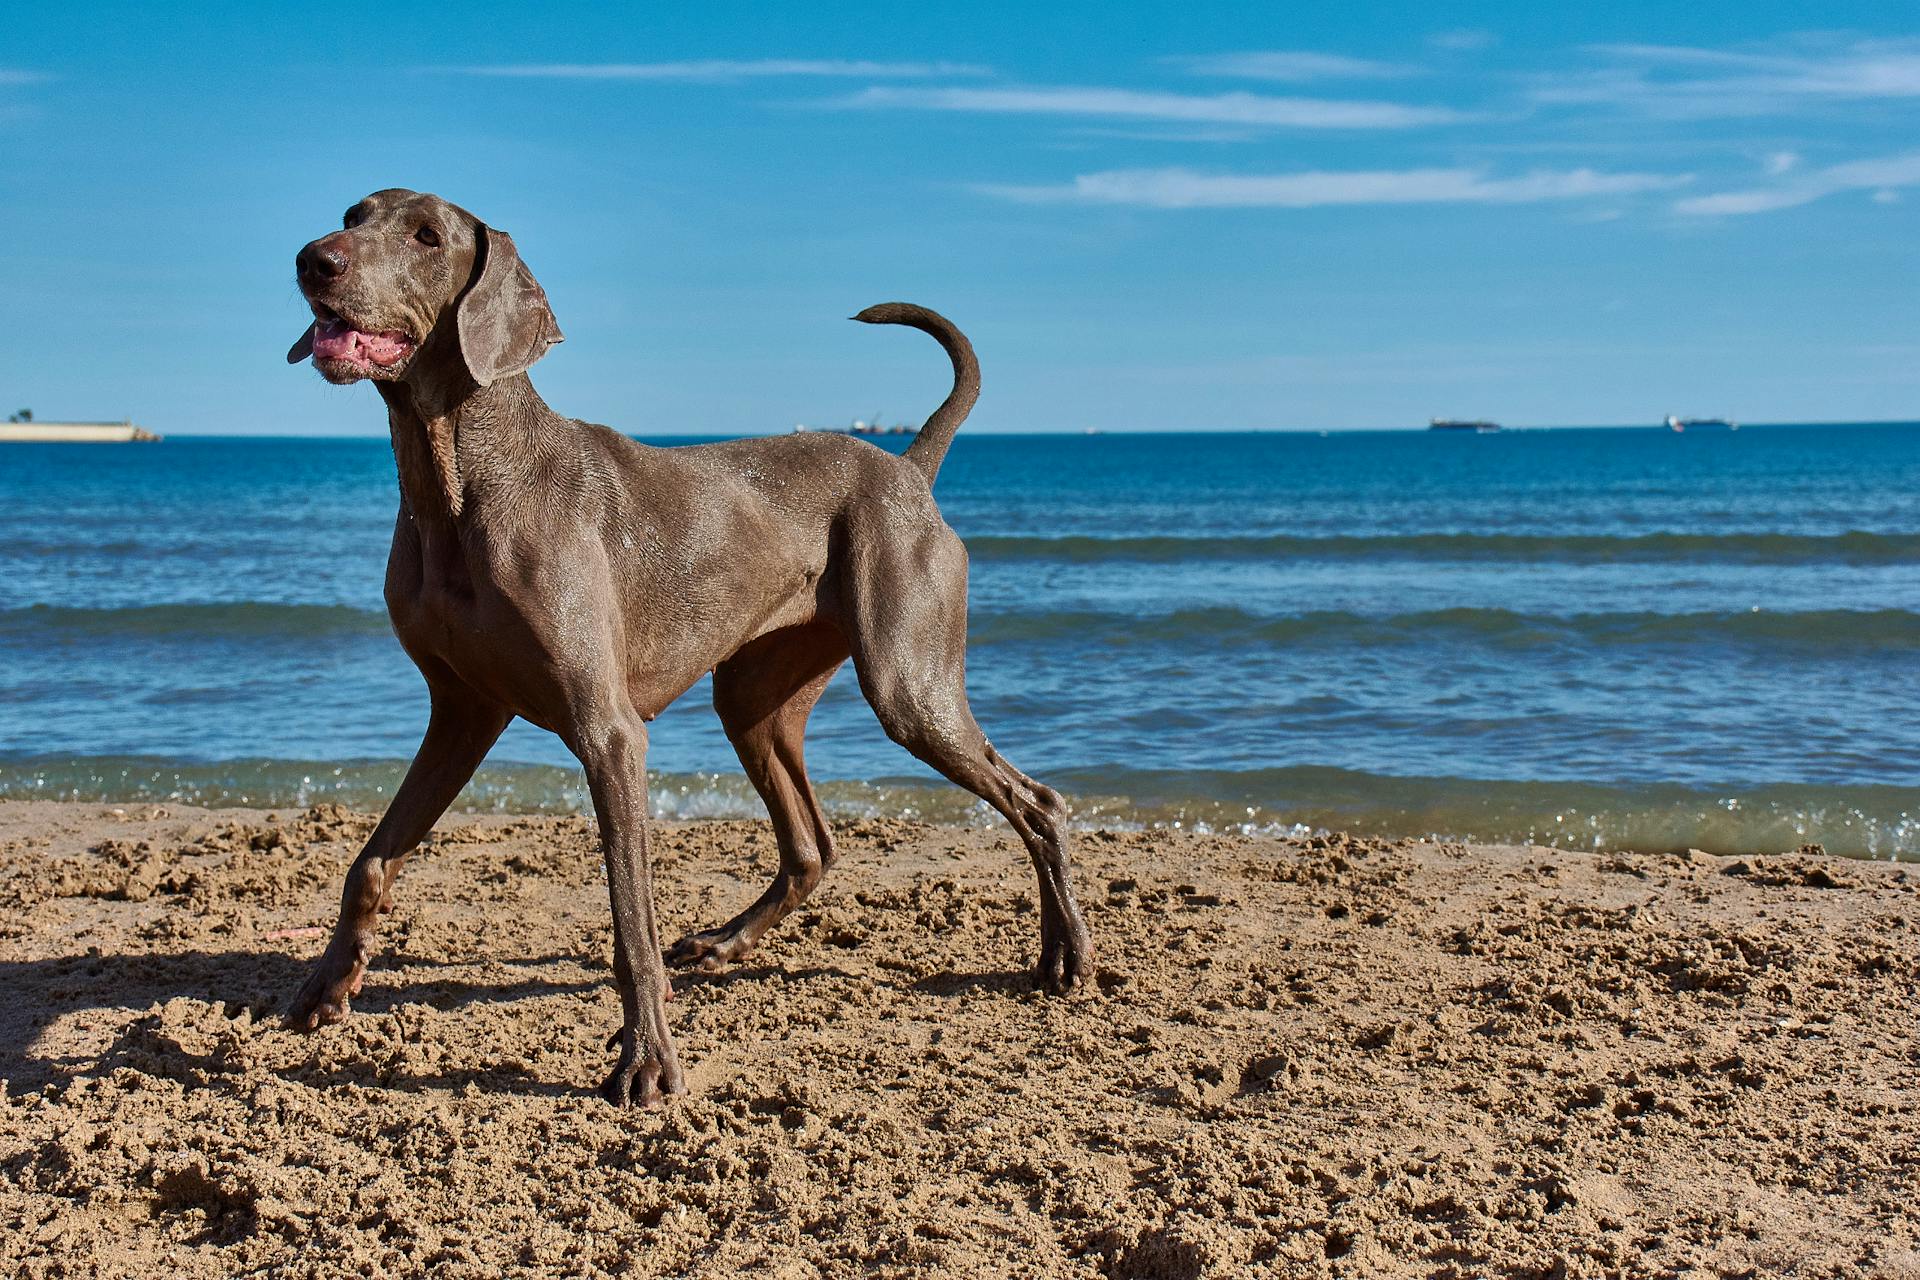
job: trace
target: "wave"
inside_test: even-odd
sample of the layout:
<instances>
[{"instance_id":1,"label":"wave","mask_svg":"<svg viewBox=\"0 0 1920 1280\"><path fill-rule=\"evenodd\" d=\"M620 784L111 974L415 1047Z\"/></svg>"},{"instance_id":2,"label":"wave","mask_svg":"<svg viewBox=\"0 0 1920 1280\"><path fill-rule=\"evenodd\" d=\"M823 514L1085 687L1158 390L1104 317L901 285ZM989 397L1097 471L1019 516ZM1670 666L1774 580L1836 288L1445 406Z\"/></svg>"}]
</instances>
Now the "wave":
<instances>
[{"instance_id":1,"label":"wave","mask_svg":"<svg viewBox=\"0 0 1920 1280\"><path fill-rule=\"evenodd\" d=\"M1584 535L1551 536L1442 533L1365 536L1120 536L1116 537L980 535L965 539L970 555L975 561L1124 562L1147 563L1298 559L1371 559L1601 563L1713 562L1743 564L1873 564L1920 563L1920 534L1889 534L1854 531L1835 535L1654 533L1628 536Z\"/></svg>"},{"instance_id":2,"label":"wave","mask_svg":"<svg viewBox=\"0 0 1920 1280\"><path fill-rule=\"evenodd\" d=\"M51 541L40 541L16 538L0 547L0 556L24 562L54 557L65 559L122 557L151 552L158 554L179 554L182 548L178 540L165 544L152 544L130 539L82 539Z\"/></svg>"},{"instance_id":3,"label":"wave","mask_svg":"<svg viewBox=\"0 0 1920 1280\"><path fill-rule=\"evenodd\" d=\"M1495 608L1460 608L1375 616L1330 610L1278 617L1235 608L1211 608L1148 616L1089 610L975 615L970 639L977 646L1073 639L1113 647L1144 645L1203 645L1215 647L1321 643L1361 646L1466 642L1511 650L1559 646L1606 647L1733 644L1764 647L1809 647L1823 652L1905 650L1920 645L1920 613L1903 610L1778 612L1531 614Z\"/></svg>"},{"instance_id":4,"label":"wave","mask_svg":"<svg viewBox=\"0 0 1920 1280\"><path fill-rule=\"evenodd\" d=\"M1776 852L1818 842L1830 853L1849 857L1910 858L1920 854L1920 788L1871 785L1768 784L1701 788L1678 785L1387 776L1333 768L1305 766L1234 771L1087 769L1057 773L1054 780L1081 799L1076 811L1082 821L1097 823L1103 815L1149 814L1156 824L1238 829L1346 830L1356 834L1546 845L1569 848L1675 851L1691 848L1719 854Z\"/></svg>"},{"instance_id":5,"label":"wave","mask_svg":"<svg viewBox=\"0 0 1920 1280\"><path fill-rule=\"evenodd\" d=\"M37 605L0 611L0 640L16 638L40 641L56 637L107 638L117 636L270 637L293 636L303 637L354 634L391 634L386 612L341 605L244 602L155 604L115 608L96 608Z\"/></svg>"},{"instance_id":6,"label":"wave","mask_svg":"<svg viewBox=\"0 0 1920 1280\"><path fill-rule=\"evenodd\" d=\"M1706 789L1678 786L1391 776L1320 767L1196 771L1136 770L1116 766L1048 772L1068 794L1079 828L1164 828L1296 835L1342 830L1364 835L1650 851L1697 849L1719 854L1767 853L1817 842L1834 855L1883 858L1920 855L1920 787L1779 785ZM312 762L258 759L187 765L148 757L0 760L0 799L189 804L211 807L287 807L332 801L376 811L388 801L406 766L402 761ZM824 781L818 787L823 804L835 819L895 817L959 824L997 823L997 817L960 789L902 779ZM579 769L504 763L485 765L455 806L464 811L586 813L591 805ZM674 819L764 817L764 810L744 775L652 774L650 796L656 816Z\"/></svg>"},{"instance_id":7,"label":"wave","mask_svg":"<svg viewBox=\"0 0 1920 1280\"><path fill-rule=\"evenodd\" d=\"M1279 616L1227 606L1151 615L1097 610L974 613L969 640L977 647L1076 640L1114 648L1166 645L1205 648L1319 644L1361 647L1460 642L1507 649L1735 644L1762 647L1804 647L1857 653L1920 647L1920 613L1900 609L1787 612L1535 614L1496 608L1458 608L1376 616L1331 610ZM0 611L0 640L40 644L68 639L156 638L259 639L391 635L385 612L339 605L233 602L88 608L39 605Z\"/></svg>"},{"instance_id":8,"label":"wave","mask_svg":"<svg viewBox=\"0 0 1920 1280\"><path fill-rule=\"evenodd\" d=\"M1447 562L1710 563L1765 565L1834 564L1857 565L1920 563L1920 534L1852 531L1828 535L1759 533L1707 534L1662 532L1633 535L1546 535L1447 533L1356 535L1088 536L972 535L965 540L972 560L984 562L1165 563L1200 561L1346 560L1413 560ZM48 557L113 558L181 555L183 544L122 539L19 540L0 548L0 556L23 561ZM216 552L229 544L193 543L185 551Z\"/></svg>"}]
</instances>

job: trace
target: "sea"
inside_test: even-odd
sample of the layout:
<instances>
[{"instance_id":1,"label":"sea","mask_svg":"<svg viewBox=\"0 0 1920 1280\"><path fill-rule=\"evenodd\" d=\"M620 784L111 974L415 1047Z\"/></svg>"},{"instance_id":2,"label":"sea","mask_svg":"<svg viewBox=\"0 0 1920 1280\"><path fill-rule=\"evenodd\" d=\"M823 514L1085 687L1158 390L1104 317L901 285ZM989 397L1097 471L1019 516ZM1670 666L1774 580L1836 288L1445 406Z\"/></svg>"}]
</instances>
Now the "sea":
<instances>
[{"instance_id":1,"label":"sea","mask_svg":"<svg viewBox=\"0 0 1920 1280\"><path fill-rule=\"evenodd\" d=\"M1878 858L1920 857L1920 423L1660 429L1003 435L962 429L935 492L971 554L969 686L976 715L1005 757L1068 795L1081 825L1539 842L1570 848L1760 853L1818 843L1829 853ZM153 445L0 445L0 795L128 804L378 807L391 794L426 723L426 691L386 622L381 587L398 494L386 439L175 438ZM844 669L813 714L807 752L832 814L989 823L998 819L889 742ZM703 683L653 725L651 798L665 817L758 816L762 812L713 716ZM516 723L458 804L473 811L587 811L585 780L557 738Z\"/></svg>"}]
</instances>

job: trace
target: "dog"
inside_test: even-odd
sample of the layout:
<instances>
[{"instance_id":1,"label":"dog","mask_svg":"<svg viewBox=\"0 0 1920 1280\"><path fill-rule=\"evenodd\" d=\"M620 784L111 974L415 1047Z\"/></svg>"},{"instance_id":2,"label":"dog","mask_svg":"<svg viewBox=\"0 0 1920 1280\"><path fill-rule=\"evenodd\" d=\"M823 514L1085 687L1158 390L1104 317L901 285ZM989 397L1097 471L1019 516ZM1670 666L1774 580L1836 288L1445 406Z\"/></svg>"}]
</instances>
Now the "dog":
<instances>
[{"instance_id":1,"label":"dog","mask_svg":"<svg viewBox=\"0 0 1920 1280\"><path fill-rule=\"evenodd\" d=\"M1003 814L1026 846L1039 879L1039 986L1062 995L1088 984L1094 969L1090 936L1072 890L1063 800L998 755L972 717L964 688L968 557L930 494L944 452L979 395L978 363L964 334L932 310L898 302L867 308L854 320L915 327L937 339L952 361L955 386L902 456L839 434L809 433L676 448L649 448L608 428L562 417L541 401L526 371L563 338L545 294L508 235L435 195L388 188L355 203L338 229L299 250L295 276L315 319L287 354L338 385L370 380L386 403L401 495L384 590L394 632L428 684L431 708L423 741L388 809L347 873L338 926L288 1014L305 1031L347 1016L403 863L455 798L515 716L556 733L584 767L603 845L614 925L614 975L623 1008L617 1059L600 1092L613 1105L654 1107L686 1086L666 1017L667 963L715 970L739 959L815 889L836 858L832 832L806 775L802 737L811 708L846 659L889 737ZM710 671L715 711L773 822L780 869L760 897L726 924L681 938L663 957L653 910L645 768L649 720Z\"/></svg>"}]
</instances>

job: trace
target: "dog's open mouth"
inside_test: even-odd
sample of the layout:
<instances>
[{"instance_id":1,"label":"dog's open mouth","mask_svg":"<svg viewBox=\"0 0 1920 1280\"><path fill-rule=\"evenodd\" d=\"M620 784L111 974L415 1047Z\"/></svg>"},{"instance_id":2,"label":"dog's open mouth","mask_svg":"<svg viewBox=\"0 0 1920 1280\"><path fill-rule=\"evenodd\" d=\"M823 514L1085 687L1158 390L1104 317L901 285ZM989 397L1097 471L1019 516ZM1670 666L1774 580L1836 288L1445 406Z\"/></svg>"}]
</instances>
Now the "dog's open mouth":
<instances>
[{"instance_id":1,"label":"dog's open mouth","mask_svg":"<svg viewBox=\"0 0 1920 1280\"><path fill-rule=\"evenodd\" d=\"M377 369L390 370L404 362L414 351L414 341L402 330L362 330L324 306L315 305L316 322L312 338L313 355L316 360L340 364L365 373Z\"/></svg>"}]
</instances>

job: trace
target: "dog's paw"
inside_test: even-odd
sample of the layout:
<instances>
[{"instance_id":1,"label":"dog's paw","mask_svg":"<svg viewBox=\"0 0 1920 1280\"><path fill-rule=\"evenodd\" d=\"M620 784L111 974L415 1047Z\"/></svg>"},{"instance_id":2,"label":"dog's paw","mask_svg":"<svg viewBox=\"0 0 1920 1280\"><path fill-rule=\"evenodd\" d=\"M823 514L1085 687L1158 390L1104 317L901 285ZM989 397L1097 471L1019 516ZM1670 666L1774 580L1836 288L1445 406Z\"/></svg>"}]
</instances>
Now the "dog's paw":
<instances>
[{"instance_id":1,"label":"dog's paw","mask_svg":"<svg viewBox=\"0 0 1920 1280\"><path fill-rule=\"evenodd\" d=\"M331 946L294 998L288 1010L287 1025L292 1029L311 1032L321 1026L341 1022L351 1011L350 1000L361 992L367 965L359 955L342 961Z\"/></svg>"},{"instance_id":2,"label":"dog's paw","mask_svg":"<svg viewBox=\"0 0 1920 1280\"><path fill-rule=\"evenodd\" d=\"M725 929L715 929L686 935L664 952L664 960L669 965L681 968L693 968L706 972L718 972L748 955L753 945L736 932Z\"/></svg>"},{"instance_id":3,"label":"dog's paw","mask_svg":"<svg viewBox=\"0 0 1920 1280\"><path fill-rule=\"evenodd\" d=\"M620 1044L620 1058L598 1091L603 1099L616 1108L634 1107L645 1110L660 1109L667 1097L687 1093L685 1079L671 1042L663 1038L658 1042L665 1047L642 1051L636 1048L636 1037L630 1029L623 1028L611 1040Z\"/></svg>"},{"instance_id":4,"label":"dog's paw","mask_svg":"<svg viewBox=\"0 0 1920 1280\"><path fill-rule=\"evenodd\" d=\"M1083 939L1076 942L1051 942L1044 948L1034 971L1036 989L1055 996L1067 996L1093 988L1094 970L1090 944Z\"/></svg>"}]
</instances>

